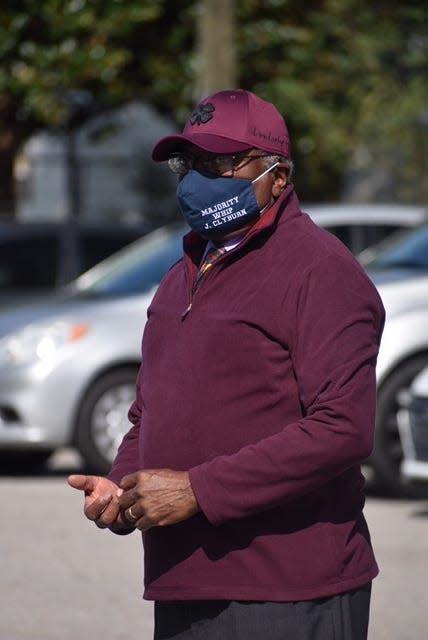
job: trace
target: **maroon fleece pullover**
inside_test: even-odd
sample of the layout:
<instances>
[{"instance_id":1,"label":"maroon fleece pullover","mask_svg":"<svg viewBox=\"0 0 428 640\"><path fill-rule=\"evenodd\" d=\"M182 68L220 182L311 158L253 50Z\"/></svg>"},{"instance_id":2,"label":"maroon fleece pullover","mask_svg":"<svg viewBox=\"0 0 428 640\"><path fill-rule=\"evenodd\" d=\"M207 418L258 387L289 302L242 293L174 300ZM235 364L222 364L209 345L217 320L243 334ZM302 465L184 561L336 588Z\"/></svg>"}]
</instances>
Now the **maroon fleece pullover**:
<instances>
[{"instance_id":1,"label":"maroon fleece pullover","mask_svg":"<svg viewBox=\"0 0 428 640\"><path fill-rule=\"evenodd\" d=\"M324 597L365 585L378 571L363 513L364 483L359 466L372 451L376 400L375 365L385 315L379 296L361 266L338 240L317 226L301 211L292 185L288 186L280 200L259 220L239 246L222 257L208 273L191 300L191 288L205 243L194 232L185 237L185 256L164 277L148 311L136 399L129 413L133 426L121 445L110 475L117 483L125 474L146 468L190 469L190 479L202 512L185 522L165 528L155 527L143 535L145 552L145 598L159 600L216 599L292 601Z\"/></svg>"}]
</instances>

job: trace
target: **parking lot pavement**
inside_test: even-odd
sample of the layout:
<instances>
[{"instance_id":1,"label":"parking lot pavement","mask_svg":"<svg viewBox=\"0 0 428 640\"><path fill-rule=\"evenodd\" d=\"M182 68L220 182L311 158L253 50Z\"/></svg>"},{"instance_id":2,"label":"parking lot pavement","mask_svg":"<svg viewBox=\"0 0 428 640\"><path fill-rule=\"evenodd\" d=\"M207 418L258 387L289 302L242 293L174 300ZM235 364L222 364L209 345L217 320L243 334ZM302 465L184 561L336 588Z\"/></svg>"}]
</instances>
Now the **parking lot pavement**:
<instances>
[{"instance_id":1,"label":"parking lot pavement","mask_svg":"<svg viewBox=\"0 0 428 640\"><path fill-rule=\"evenodd\" d=\"M1 556L0 589L1 612L0 621L0 640L75 640L79 638L98 640L150 640L152 636L152 604L142 600L142 562L141 541L138 533L126 537L116 536L107 531L102 531L84 518L82 511L83 497L66 484L66 475L56 471L36 477L26 476L0 477L0 499L2 506L2 525L0 529L0 552ZM66 472L75 470L71 466Z\"/></svg>"},{"instance_id":2,"label":"parking lot pavement","mask_svg":"<svg viewBox=\"0 0 428 640\"><path fill-rule=\"evenodd\" d=\"M0 529L0 597L2 613L0 617L0 640L75 640L80 637L107 640L152 640L152 604L142 600L142 550L138 534L121 537L99 530L82 516L82 496L68 487L66 477L69 472L79 471L79 458L71 451L62 451L52 459L50 469L44 475L34 476L20 474L0 476L0 498L2 506L2 525ZM426 640L428 636L428 617L426 613L426 578L428 571L428 498L416 500L390 500L368 496L366 512L381 573L374 583L370 632L369 640Z\"/></svg>"},{"instance_id":3,"label":"parking lot pavement","mask_svg":"<svg viewBox=\"0 0 428 640\"><path fill-rule=\"evenodd\" d=\"M380 574L373 583L372 609L369 640L424 640L428 639L427 593L426 589L428 566L428 498L416 500L387 500L379 498L369 497L365 509L380 570Z\"/></svg>"}]
</instances>

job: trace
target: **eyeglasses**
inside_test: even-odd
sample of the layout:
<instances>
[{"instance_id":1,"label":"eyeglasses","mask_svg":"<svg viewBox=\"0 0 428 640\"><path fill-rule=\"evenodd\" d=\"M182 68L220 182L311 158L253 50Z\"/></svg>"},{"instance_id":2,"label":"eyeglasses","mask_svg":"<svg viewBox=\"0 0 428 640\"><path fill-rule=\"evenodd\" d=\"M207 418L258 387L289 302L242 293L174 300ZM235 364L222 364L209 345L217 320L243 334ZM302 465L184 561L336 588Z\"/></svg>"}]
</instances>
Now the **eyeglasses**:
<instances>
[{"instance_id":1,"label":"eyeglasses","mask_svg":"<svg viewBox=\"0 0 428 640\"><path fill-rule=\"evenodd\" d=\"M213 174L222 174L235 171L243 166L256 159L267 157L269 154L250 155L246 152L238 154L223 154L210 156L206 155L197 156L190 153L181 152L173 154L168 160L169 169L175 174L184 175L192 169L194 169Z\"/></svg>"}]
</instances>

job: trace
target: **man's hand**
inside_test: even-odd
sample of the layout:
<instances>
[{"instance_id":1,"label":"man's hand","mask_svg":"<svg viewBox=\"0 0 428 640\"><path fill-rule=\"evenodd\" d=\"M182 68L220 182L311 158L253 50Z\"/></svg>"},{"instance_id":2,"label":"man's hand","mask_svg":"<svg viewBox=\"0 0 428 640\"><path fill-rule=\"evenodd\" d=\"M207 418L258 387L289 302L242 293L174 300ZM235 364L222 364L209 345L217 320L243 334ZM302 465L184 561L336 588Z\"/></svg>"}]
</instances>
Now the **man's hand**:
<instances>
[{"instance_id":1,"label":"man's hand","mask_svg":"<svg viewBox=\"0 0 428 640\"><path fill-rule=\"evenodd\" d=\"M187 519L197 513L200 509L190 484L188 472L175 471L168 469L152 469L135 473L124 477L119 485L123 492L118 499L127 520L133 522L135 527L144 531L156 526L166 526L178 523Z\"/></svg>"},{"instance_id":2,"label":"man's hand","mask_svg":"<svg viewBox=\"0 0 428 640\"><path fill-rule=\"evenodd\" d=\"M127 521L120 509L119 501L119 497L122 491L114 482L106 478L98 476L75 475L71 475L68 479L69 486L85 492L84 513L89 520L94 521L99 528L109 528L114 531L118 531L133 528L133 523Z\"/></svg>"}]
</instances>

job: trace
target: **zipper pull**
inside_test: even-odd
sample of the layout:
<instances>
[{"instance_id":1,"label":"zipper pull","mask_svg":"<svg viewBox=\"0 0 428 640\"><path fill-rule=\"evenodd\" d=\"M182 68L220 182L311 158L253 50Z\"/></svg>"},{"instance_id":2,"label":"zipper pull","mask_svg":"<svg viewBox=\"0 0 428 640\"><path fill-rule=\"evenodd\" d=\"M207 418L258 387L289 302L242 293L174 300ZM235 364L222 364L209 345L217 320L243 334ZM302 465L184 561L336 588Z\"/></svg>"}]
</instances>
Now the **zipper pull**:
<instances>
[{"instance_id":1,"label":"zipper pull","mask_svg":"<svg viewBox=\"0 0 428 640\"><path fill-rule=\"evenodd\" d=\"M184 320L190 311L192 307L192 302L190 302L190 303L186 309L184 311L181 316L181 319Z\"/></svg>"}]
</instances>

